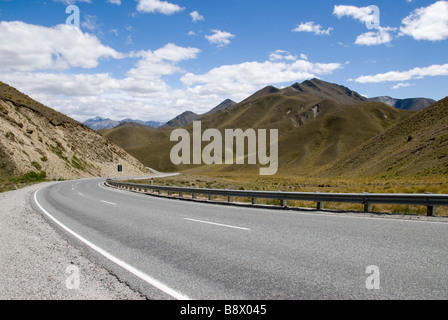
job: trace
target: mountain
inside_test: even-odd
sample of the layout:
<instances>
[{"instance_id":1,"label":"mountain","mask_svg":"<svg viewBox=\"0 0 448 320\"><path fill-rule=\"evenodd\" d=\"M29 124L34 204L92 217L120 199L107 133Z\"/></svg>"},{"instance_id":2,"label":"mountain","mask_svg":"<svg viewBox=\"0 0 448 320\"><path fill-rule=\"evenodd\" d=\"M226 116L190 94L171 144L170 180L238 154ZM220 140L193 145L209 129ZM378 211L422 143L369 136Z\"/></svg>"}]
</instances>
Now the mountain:
<instances>
[{"instance_id":1,"label":"mountain","mask_svg":"<svg viewBox=\"0 0 448 320\"><path fill-rule=\"evenodd\" d=\"M399 109L417 111L421 110L435 103L436 101L432 99L424 98L416 98L400 99L392 98L388 96L383 96L377 97L367 99L370 101L377 101L385 103L391 106Z\"/></svg>"},{"instance_id":2,"label":"mountain","mask_svg":"<svg viewBox=\"0 0 448 320\"><path fill-rule=\"evenodd\" d=\"M433 176L438 177L448 174L448 97L447 97L416 113L356 148L343 157L321 170L319 174L323 176L385 176L389 177L412 176Z\"/></svg>"},{"instance_id":3,"label":"mountain","mask_svg":"<svg viewBox=\"0 0 448 320\"><path fill-rule=\"evenodd\" d=\"M83 123L89 127L94 130L98 130L107 128L108 129L115 127L121 123L118 121L112 120L108 118L96 117L95 118L89 119L83 122Z\"/></svg>"},{"instance_id":4,"label":"mountain","mask_svg":"<svg viewBox=\"0 0 448 320\"><path fill-rule=\"evenodd\" d=\"M367 101L367 99L356 92L351 90L346 87L332 83L327 82L317 79L313 79L302 82L301 84L295 83L290 87L294 89L299 93L306 93L322 99L329 99L340 104L356 104Z\"/></svg>"},{"instance_id":5,"label":"mountain","mask_svg":"<svg viewBox=\"0 0 448 320\"><path fill-rule=\"evenodd\" d=\"M150 120L148 121L137 120L135 119L125 118L127 119L119 120L120 124L127 123L136 123L142 125L151 127L156 128L161 126L165 124L165 122L155 121Z\"/></svg>"},{"instance_id":6,"label":"mountain","mask_svg":"<svg viewBox=\"0 0 448 320\"><path fill-rule=\"evenodd\" d=\"M230 99L226 99L218 105L206 113L201 115L207 115L212 114L220 110L228 109L235 105L237 103Z\"/></svg>"},{"instance_id":7,"label":"mountain","mask_svg":"<svg viewBox=\"0 0 448 320\"><path fill-rule=\"evenodd\" d=\"M191 111L186 111L172 119L165 124L164 127L181 127L186 125L196 120L201 116Z\"/></svg>"},{"instance_id":8,"label":"mountain","mask_svg":"<svg viewBox=\"0 0 448 320\"><path fill-rule=\"evenodd\" d=\"M109 129L113 128L123 123L130 123L128 122L137 123L152 127L158 127L163 125L164 123L163 122L153 121L144 121L132 119L127 118L119 121L112 120L108 118L94 117L96 118L89 119L83 122L83 123L89 127L94 130Z\"/></svg>"},{"instance_id":9,"label":"mountain","mask_svg":"<svg viewBox=\"0 0 448 320\"><path fill-rule=\"evenodd\" d=\"M371 102L350 89L320 80L313 79L300 84L294 84L288 88L278 89L271 86L261 89L246 99L232 106L198 118L201 122L203 130L214 127L222 132L226 129L279 129L279 173L305 175L317 170L333 161L411 115L412 111L400 110L380 102ZM240 170L245 171L258 170L257 166L249 165L218 165L201 167L190 165L174 166L170 160L170 150L177 142L170 141L171 128L148 129L127 127L112 129L101 133L122 147L146 165L162 171L193 169L197 170L226 171ZM193 128L191 123L183 127L191 133Z\"/></svg>"},{"instance_id":10,"label":"mountain","mask_svg":"<svg viewBox=\"0 0 448 320\"><path fill-rule=\"evenodd\" d=\"M68 179L101 176L117 176L117 164L123 165L124 170L123 174L136 175L142 175L147 171L141 163L115 144L86 126L36 101L7 84L0 81L0 181L4 182L11 178L19 177L32 172L37 172L49 179Z\"/></svg>"},{"instance_id":11,"label":"mountain","mask_svg":"<svg viewBox=\"0 0 448 320\"><path fill-rule=\"evenodd\" d=\"M226 99L218 105L207 112L203 114L197 114L193 112L189 111L187 111L177 116L166 123L164 127L181 127L187 125L200 118L204 116L210 115L216 113L216 112L221 110L228 109L235 105L237 103L230 99Z\"/></svg>"}]
</instances>

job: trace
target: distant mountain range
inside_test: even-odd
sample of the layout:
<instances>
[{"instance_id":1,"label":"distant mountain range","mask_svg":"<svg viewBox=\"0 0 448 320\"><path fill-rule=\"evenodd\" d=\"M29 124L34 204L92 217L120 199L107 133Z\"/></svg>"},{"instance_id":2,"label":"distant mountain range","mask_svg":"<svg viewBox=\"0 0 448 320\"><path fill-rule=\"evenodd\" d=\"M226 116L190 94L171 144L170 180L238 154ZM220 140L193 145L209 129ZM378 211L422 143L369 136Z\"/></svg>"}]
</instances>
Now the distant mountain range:
<instances>
[{"instance_id":1,"label":"distant mountain range","mask_svg":"<svg viewBox=\"0 0 448 320\"><path fill-rule=\"evenodd\" d=\"M206 113L202 114L197 114L191 111L186 111L167 122L164 126L165 127L181 127L189 124L203 116L208 115L210 115L220 110L228 109L229 108L235 105L237 103L230 99L226 99L218 105Z\"/></svg>"},{"instance_id":2,"label":"distant mountain range","mask_svg":"<svg viewBox=\"0 0 448 320\"><path fill-rule=\"evenodd\" d=\"M192 120L201 120L202 129L215 128L222 131L228 128L255 129L269 129L274 128L279 130L279 174L310 175L317 172L373 138L388 130L415 113L415 111L399 109L382 102L372 101L346 87L316 79L312 79L280 89L270 86L265 87L238 103L201 115L193 115L189 112L176 123L172 122L170 126L166 125L157 129L137 127L126 125L112 129L99 131L106 137L112 140L146 165L162 171L200 170L213 171L230 171L241 170L248 173L259 169L255 165L214 165L210 166L192 165L174 166L170 160L170 150L176 143L169 140L173 126L180 126L192 132Z\"/></svg>"},{"instance_id":3,"label":"distant mountain range","mask_svg":"<svg viewBox=\"0 0 448 320\"><path fill-rule=\"evenodd\" d=\"M435 103L436 101L432 99L424 98L416 98L400 99L392 98L388 96L382 96L380 97L369 98L368 100L382 102L399 109L417 111L421 110Z\"/></svg>"},{"instance_id":4,"label":"distant mountain range","mask_svg":"<svg viewBox=\"0 0 448 320\"><path fill-rule=\"evenodd\" d=\"M172 119L166 122L150 121L144 121L132 119L125 119L117 121L107 118L96 117L88 120L84 121L84 124L94 130L109 129L124 125L126 123L135 123L146 126L154 128L165 127L180 127L191 123L195 120L204 115L211 114L220 110L226 109L231 107L237 103L229 99L227 99L206 113L201 115L195 113L191 111L186 111Z\"/></svg>"},{"instance_id":5,"label":"distant mountain range","mask_svg":"<svg viewBox=\"0 0 448 320\"><path fill-rule=\"evenodd\" d=\"M278 129L278 175L334 177L397 177L448 176L448 97L429 106L430 99L419 98L403 102L389 97L379 97L380 101L366 98L346 87L316 79L312 79L280 89L271 86L265 87L238 103L227 100L206 113L182 120L177 124L192 133L191 119L201 120L202 129L215 128L222 132L226 129ZM132 173L144 172L146 166L162 171L193 171L257 173L260 165L174 165L170 160L170 151L177 142L169 140L174 126L163 125L153 128L140 121L120 120L113 128L96 131L34 100L0 81L0 181L32 171L45 171L47 178L68 178L115 175L117 163L123 164ZM107 119L95 118L97 124Z\"/></svg>"},{"instance_id":6,"label":"distant mountain range","mask_svg":"<svg viewBox=\"0 0 448 320\"><path fill-rule=\"evenodd\" d=\"M98 116L98 117L93 118L85 121L83 123L89 127L94 130L109 129L116 127L124 123L136 123L147 126L155 128L159 127L165 124L164 122L150 121L144 121L132 119L127 118L127 119L120 120L118 121L107 118L103 118Z\"/></svg>"},{"instance_id":7,"label":"distant mountain range","mask_svg":"<svg viewBox=\"0 0 448 320\"><path fill-rule=\"evenodd\" d=\"M340 104L354 104L366 102L381 102L398 109L404 110L419 111L431 105L437 101L427 98L414 98L400 99L384 96L370 98L366 98L344 86L326 82L318 79L311 80L307 80L301 83L296 83L286 88L280 89L270 86L263 88L244 100L245 101L270 94L280 93L285 96L294 96L298 94L306 94L325 99L329 99ZM228 109L238 104L230 99L226 99L221 103L204 114L200 114L190 111L185 111L167 122L147 121L128 119L117 121L106 118L97 117L84 122L86 125L95 130L110 129L114 128L125 123L136 123L154 128L165 127L180 127L185 126L200 118L217 112L218 111Z\"/></svg>"}]
</instances>

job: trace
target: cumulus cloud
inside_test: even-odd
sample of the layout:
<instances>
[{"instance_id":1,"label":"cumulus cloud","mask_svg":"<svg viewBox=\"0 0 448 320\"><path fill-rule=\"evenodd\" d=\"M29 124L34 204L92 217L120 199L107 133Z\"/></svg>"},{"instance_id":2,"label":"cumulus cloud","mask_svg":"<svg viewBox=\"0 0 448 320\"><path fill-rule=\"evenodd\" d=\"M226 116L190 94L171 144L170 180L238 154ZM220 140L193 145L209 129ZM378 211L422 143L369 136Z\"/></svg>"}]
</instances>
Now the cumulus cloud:
<instances>
[{"instance_id":1,"label":"cumulus cloud","mask_svg":"<svg viewBox=\"0 0 448 320\"><path fill-rule=\"evenodd\" d=\"M341 18L345 16L350 17L363 23L368 23L372 22L374 18L372 14L373 14L373 12L372 8L368 7L359 7L348 5L337 5L334 7L333 14L335 15L339 18Z\"/></svg>"},{"instance_id":2,"label":"cumulus cloud","mask_svg":"<svg viewBox=\"0 0 448 320\"><path fill-rule=\"evenodd\" d=\"M394 39L392 33L391 35L391 31L395 31L396 29L397 28L384 27L386 28L380 27L379 26L378 31L374 31L365 33L358 36L355 42L355 44L368 46L385 44L389 43Z\"/></svg>"},{"instance_id":3,"label":"cumulus cloud","mask_svg":"<svg viewBox=\"0 0 448 320\"><path fill-rule=\"evenodd\" d=\"M353 81L360 83L373 83L403 81L408 81L414 79L421 79L426 77L439 76L448 76L448 64L443 65L433 65L426 67L417 67L410 70L404 71L392 71L384 73L380 73L375 75L368 75L359 77Z\"/></svg>"},{"instance_id":4,"label":"cumulus cloud","mask_svg":"<svg viewBox=\"0 0 448 320\"><path fill-rule=\"evenodd\" d=\"M102 44L96 37L82 31L78 28L66 25L60 25L50 28L28 24L18 21L8 22L3 20L0 24L0 69L7 70L11 70L30 71L42 69L52 69L63 70L71 67L92 68L97 67L101 58L108 58L121 59L124 55Z\"/></svg>"},{"instance_id":5,"label":"cumulus cloud","mask_svg":"<svg viewBox=\"0 0 448 320\"><path fill-rule=\"evenodd\" d=\"M403 88L411 86L411 84L409 83L399 83L395 85L390 88L395 90L397 89L402 88Z\"/></svg>"},{"instance_id":6,"label":"cumulus cloud","mask_svg":"<svg viewBox=\"0 0 448 320\"><path fill-rule=\"evenodd\" d=\"M313 33L316 35L329 35L333 28L329 28L325 30L323 29L321 25L317 24L316 25L313 21L309 21L309 22L299 24L299 25L291 31L296 32L308 32Z\"/></svg>"},{"instance_id":7,"label":"cumulus cloud","mask_svg":"<svg viewBox=\"0 0 448 320\"><path fill-rule=\"evenodd\" d=\"M228 32L215 29L216 30L212 30L213 34L204 36L211 44L215 44L219 47L222 47L230 44L230 39L234 38L236 36Z\"/></svg>"},{"instance_id":8,"label":"cumulus cloud","mask_svg":"<svg viewBox=\"0 0 448 320\"><path fill-rule=\"evenodd\" d=\"M295 55L291 55L288 51L280 50L276 50L276 51L270 54L269 56L269 60L272 61L287 60L292 61L297 60L297 56Z\"/></svg>"},{"instance_id":9,"label":"cumulus cloud","mask_svg":"<svg viewBox=\"0 0 448 320\"><path fill-rule=\"evenodd\" d=\"M127 72L127 76L134 79L141 79L143 78L148 79L159 78L160 76L173 74L177 72L182 72L182 69L176 64L184 60L196 59L200 51L199 49L190 47L181 47L171 43L168 43L167 45L153 52L149 50L147 51L141 51L133 54L134 57L138 57L141 59L136 63L136 67L131 69Z\"/></svg>"},{"instance_id":10,"label":"cumulus cloud","mask_svg":"<svg viewBox=\"0 0 448 320\"><path fill-rule=\"evenodd\" d=\"M254 61L231 65L224 65L213 69L203 74L199 74L187 73L180 79L189 89L197 94L227 94L233 91L235 98L244 98L261 86L299 81L323 75L330 74L343 66L339 63L313 63L303 59L290 59L294 57L285 51L277 51L270 55L270 60L262 62Z\"/></svg>"},{"instance_id":11,"label":"cumulus cloud","mask_svg":"<svg viewBox=\"0 0 448 320\"><path fill-rule=\"evenodd\" d=\"M366 32L358 36L355 41L356 45L371 46L385 44L387 44L393 41L394 37L393 33L397 30L397 28L385 27L380 27L379 9L377 6L359 7L348 5L336 5L332 13L339 18L346 17L350 17L361 22L366 24L366 28L371 29L375 29L375 31Z\"/></svg>"},{"instance_id":12,"label":"cumulus cloud","mask_svg":"<svg viewBox=\"0 0 448 320\"><path fill-rule=\"evenodd\" d=\"M60 111L81 121L96 115L109 116L111 112L115 119L120 119L120 114L125 115L121 118L129 117L134 114L136 118L151 118L157 120L166 120L183 111L186 106L179 101L188 101L187 105L192 107L208 109L219 100L217 96L197 97L192 93L188 93L184 90L172 90L163 77L179 73L186 73L178 64L183 61L196 58L200 51L198 48L182 47L169 43L154 51L149 50L129 53L125 56L131 59L137 59L133 68L127 71L123 78L118 78L108 73L80 73L76 74L35 71L31 72L9 70L0 72L0 80L10 84L41 102ZM202 105L194 105L195 101L204 104Z\"/></svg>"},{"instance_id":13,"label":"cumulus cloud","mask_svg":"<svg viewBox=\"0 0 448 320\"><path fill-rule=\"evenodd\" d=\"M204 21L205 20L203 16L198 13L198 11L194 11L190 13L190 15L192 19L193 22L202 21Z\"/></svg>"},{"instance_id":14,"label":"cumulus cloud","mask_svg":"<svg viewBox=\"0 0 448 320\"><path fill-rule=\"evenodd\" d=\"M171 3L166 1L156 0L136 0L138 1L137 10L141 12L150 13L161 13L166 15L170 15L184 10L185 8L182 7L176 4Z\"/></svg>"},{"instance_id":15,"label":"cumulus cloud","mask_svg":"<svg viewBox=\"0 0 448 320\"><path fill-rule=\"evenodd\" d=\"M448 38L448 1L438 1L429 6L417 9L411 14L402 20L403 25L400 29L402 35L407 35L412 37L416 40L440 41Z\"/></svg>"}]
</instances>

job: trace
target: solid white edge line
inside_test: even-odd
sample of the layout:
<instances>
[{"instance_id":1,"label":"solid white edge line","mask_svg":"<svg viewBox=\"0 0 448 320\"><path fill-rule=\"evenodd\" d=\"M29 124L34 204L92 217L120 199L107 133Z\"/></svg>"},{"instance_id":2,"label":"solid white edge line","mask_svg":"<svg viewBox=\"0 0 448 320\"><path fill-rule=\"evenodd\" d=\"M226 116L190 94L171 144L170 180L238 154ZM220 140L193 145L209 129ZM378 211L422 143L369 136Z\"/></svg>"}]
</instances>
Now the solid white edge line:
<instances>
[{"instance_id":1,"label":"solid white edge line","mask_svg":"<svg viewBox=\"0 0 448 320\"><path fill-rule=\"evenodd\" d=\"M242 227L235 226L223 224L206 221L194 219L188 218L183 218L186 220L202 223L214 225L231 228L243 230L248 231L250 231L250 229Z\"/></svg>"},{"instance_id":2,"label":"solid white edge line","mask_svg":"<svg viewBox=\"0 0 448 320\"><path fill-rule=\"evenodd\" d=\"M88 246L102 255L106 258L115 263L149 284L162 291L174 298L178 300L192 300L187 296L182 294L170 288L159 281L140 271L134 267L110 254L76 233L64 225L55 218L43 208L40 204L37 199L37 194L43 188L39 188L34 194L34 200L39 209L59 226L67 232Z\"/></svg>"}]
</instances>

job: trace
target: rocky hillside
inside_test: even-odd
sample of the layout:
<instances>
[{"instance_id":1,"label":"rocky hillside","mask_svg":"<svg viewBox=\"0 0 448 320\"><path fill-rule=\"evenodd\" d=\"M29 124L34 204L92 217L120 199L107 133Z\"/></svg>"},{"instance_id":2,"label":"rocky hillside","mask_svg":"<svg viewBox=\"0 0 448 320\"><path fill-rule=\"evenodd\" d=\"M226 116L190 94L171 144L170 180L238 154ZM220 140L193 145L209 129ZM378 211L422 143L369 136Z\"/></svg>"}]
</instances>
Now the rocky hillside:
<instances>
[{"instance_id":1,"label":"rocky hillside","mask_svg":"<svg viewBox=\"0 0 448 320\"><path fill-rule=\"evenodd\" d=\"M89 177L98 177L136 175L142 175L148 171L140 162L128 154L124 150L86 126L34 100L10 86L0 82L0 181L28 174L30 172L40 173L48 179L71 179ZM117 168L118 163L123 166L123 172L118 175Z\"/></svg>"}]
</instances>

